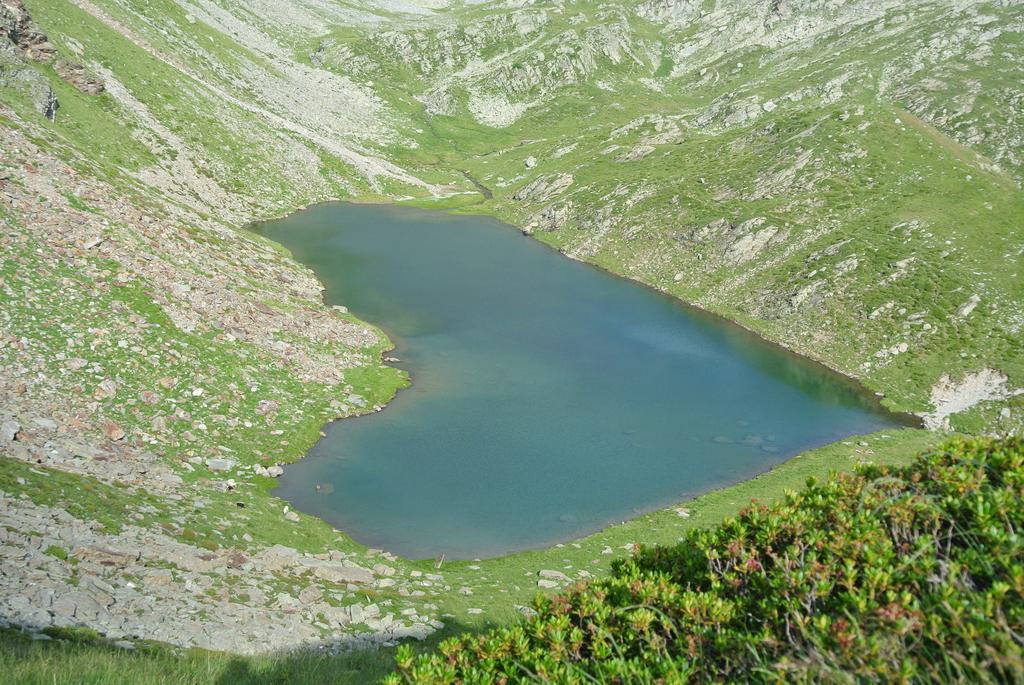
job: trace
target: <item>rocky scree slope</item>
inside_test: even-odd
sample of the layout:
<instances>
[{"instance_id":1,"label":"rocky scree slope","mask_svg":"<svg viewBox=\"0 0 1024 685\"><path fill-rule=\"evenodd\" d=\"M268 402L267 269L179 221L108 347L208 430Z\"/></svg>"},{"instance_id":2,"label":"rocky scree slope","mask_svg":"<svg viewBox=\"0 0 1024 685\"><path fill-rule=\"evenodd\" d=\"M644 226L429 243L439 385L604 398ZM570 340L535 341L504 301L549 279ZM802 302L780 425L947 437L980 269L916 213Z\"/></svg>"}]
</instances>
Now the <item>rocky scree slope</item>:
<instances>
[{"instance_id":1,"label":"rocky scree slope","mask_svg":"<svg viewBox=\"0 0 1024 685\"><path fill-rule=\"evenodd\" d=\"M313 275L239 225L326 198L404 198L500 215L557 248L705 307L861 379L898 409L917 411L933 428L1008 433L1022 429L1021 301L1021 5L1001 2L708 2L446 3L186 0L131 3L121 0L0 0L0 214L3 218L0 326L0 408L4 536L0 616L28 628L85 624L116 638L136 636L240 652L314 643L349 646L422 636L446 622L446 607L476 602L440 575L368 550L268 496L278 465L302 455L327 419L378 408L404 380L380 364L384 337L339 309L326 308Z\"/></svg>"}]
</instances>

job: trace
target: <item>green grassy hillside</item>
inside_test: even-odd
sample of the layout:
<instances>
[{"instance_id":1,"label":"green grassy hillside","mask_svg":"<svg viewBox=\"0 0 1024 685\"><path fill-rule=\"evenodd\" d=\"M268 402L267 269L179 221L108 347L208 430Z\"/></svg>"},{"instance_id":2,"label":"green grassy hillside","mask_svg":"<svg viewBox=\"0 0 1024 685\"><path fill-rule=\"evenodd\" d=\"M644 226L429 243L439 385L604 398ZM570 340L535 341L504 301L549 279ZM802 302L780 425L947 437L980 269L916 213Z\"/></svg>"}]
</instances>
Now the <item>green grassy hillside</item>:
<instances>
[{"instance_id":1,"label":"green grassy hillside","mask_svg":"<svg viewBox=\"0 0 1024 685\"><path fill-rule=\"evenodd\" d=\"M1009 81L1021 72L1021 8L988 3L847 6L808 3L750 26L768 7L718 2L675 23L598 3L574 3L557 11L525 10L511 18L484 5L475 9L472 33L441 23L435 28L340 34L329 39L325 64L369 84L424 129L415 151L392 150L411 165L447 165L469 173L494 196L463 210L495 213L556 248L710 309L866 382L892 409L930 415L930 423L973 431L1018 432L1021 377L1021 194L1019 87ZM962 407L943 402L988 369L994 380ZM729 41L719 36L721 26L732 27Z\"/></svg>"}]
</instances>

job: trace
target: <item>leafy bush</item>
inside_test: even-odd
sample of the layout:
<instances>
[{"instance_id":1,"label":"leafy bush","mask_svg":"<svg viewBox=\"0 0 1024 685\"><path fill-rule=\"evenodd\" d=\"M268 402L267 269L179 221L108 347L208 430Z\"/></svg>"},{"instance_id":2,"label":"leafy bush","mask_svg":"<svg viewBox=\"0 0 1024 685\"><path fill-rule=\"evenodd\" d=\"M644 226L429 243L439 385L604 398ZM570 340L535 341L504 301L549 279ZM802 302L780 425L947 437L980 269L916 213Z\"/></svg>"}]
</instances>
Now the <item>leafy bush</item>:
<instances>
[{"instance_id":1,"label":"leafy bush","mask_svg":"<svg viewBox=\"0 0 1024 685\"><path fill-rule=\"evenodd\" d=\"M609 579L576 585L563 595L536 600L536 616L516 626L447 640L436 654L415 657L407 647L399 651L398 670L388 683L497 683L545 680L566 683L796 682L1024 682L1024 541L1024 441L953 440L902 469L863 467L857 474L834 476L770 506L754 504L717 528L694 531L677 547L640 548L632 558L618 563Z\"/></svg>"}]
</instances>

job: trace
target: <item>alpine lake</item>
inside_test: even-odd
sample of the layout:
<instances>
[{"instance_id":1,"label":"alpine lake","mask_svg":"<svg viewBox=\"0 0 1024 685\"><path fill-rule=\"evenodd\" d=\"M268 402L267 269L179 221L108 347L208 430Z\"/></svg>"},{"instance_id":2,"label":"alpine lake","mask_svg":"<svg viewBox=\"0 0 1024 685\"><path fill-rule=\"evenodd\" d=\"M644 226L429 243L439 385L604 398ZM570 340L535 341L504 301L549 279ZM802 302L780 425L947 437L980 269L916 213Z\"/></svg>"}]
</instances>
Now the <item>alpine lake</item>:
<instances>
[{"instance_id":1,"label":"alpine lake","mask_svg":"<svg viewBox=\"0 0 1024 685\"><path fill-rule=\"evenodd\" d=\"M327 203L254 228L284 246L324 282L326 302L346 305L355 315L385 330L412 382L383 411L334 422L306 458L287 468L275 494L365 543L414 559L444 555L450 559L485 558L575 538L642 513L747 479L811 447L905 423L879 406L875 397L844 377L765 341L742 328L645 287L568 258L496 220L398 206Z\"/></svg>"}]
</instances>

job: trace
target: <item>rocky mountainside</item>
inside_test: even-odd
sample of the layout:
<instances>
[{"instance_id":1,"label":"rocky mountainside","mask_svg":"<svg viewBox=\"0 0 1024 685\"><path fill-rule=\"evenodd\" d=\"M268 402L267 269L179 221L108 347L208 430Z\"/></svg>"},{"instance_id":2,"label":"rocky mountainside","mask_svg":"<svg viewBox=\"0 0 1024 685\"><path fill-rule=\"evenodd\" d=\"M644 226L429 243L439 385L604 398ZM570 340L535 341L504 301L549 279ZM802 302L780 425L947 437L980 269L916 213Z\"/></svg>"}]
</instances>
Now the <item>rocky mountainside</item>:
<instances>
[{"instance_id":1,"label":"rocky mountainside","mask_svg":"<svg viewBox=\"0 0 1024 685\"><path fill-rule=\"evenodd\" d=\"M326 420L380 408L405 379L380 361L388 343L374 327L322 302L316 279L277 247L244 230L244 224L327 199L387 199L500 216L555 248L704 307L861 380L896 410L915 412L935 431L1019 433L1024 425L1024 192L1024 5L1011 1L669 0L596 1L231 0L0 0L0 407L1 573L0 618L18 626L90 625L113 637L138 636L245 652L328 639L343 646L421 636L477 608L490 570L442 575L365 549L321 522L296 514L268 494L280 465L302 456Z\"/></svg>"},{"instance_id":2,"label":"rocky mountainside","mask_svg":"<svg viewBox=\"0 0 1024 685\"><path fill-rule=\"evenodd\" d=\"M894 408L923 415L930 426L1015 432L1022 424L1002 402L1019 391L1021 293L1014 276L1020 264L1021 166L1021 10L1019 4L927 2L905 3L647 3L632 7L586 3L528 6L511 13L505 5L474 7L472 22L439 19L434 27L336 32L312 54L325 67L373 87L420 126L426 114L426 147L443 163L459 165L495 194L480 210L495 212L572 256L595 262L722 314L865 381ZM412 166L426 153L401 154Z\"/></svg>"}]
</instances>

